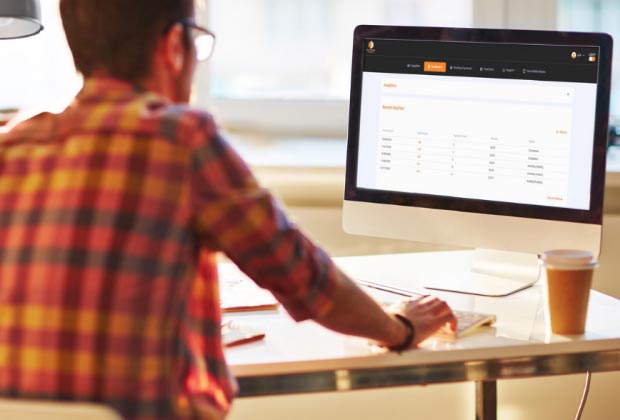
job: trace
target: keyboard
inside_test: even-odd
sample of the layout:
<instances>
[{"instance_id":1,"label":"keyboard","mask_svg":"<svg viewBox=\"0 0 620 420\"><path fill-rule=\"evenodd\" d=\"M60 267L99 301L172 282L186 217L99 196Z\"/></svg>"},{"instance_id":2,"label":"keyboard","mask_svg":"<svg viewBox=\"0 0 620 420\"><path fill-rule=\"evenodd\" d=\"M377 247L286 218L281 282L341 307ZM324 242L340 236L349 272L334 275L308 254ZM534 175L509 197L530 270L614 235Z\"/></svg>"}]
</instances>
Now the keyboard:
<instances>
[{"instance_id":1,"label":"keyboard","mask_svg":"<svg viewBox=\"0 0 620 420\"><path fill-rule=\"evenodd\" d=\"M495 315L464 311L459 311L455 310L454 313L457 319L457 327L456 336L461 337L473 331L477 328L481 326L487 325L491 325L497 320Z\"/></svg>"},{"instance_id":2,"label":"keyboard","mask_svg":"<svg viewBox=\"0 0 620 420\"><path fill-rule=\"evenodd\" d=\"M457 325L456 338L470 333L480 326L491 325L496 321L496 316L491 314L487 314L475 312L453 310L457 320ZM374 290L397 295L408 298L414 298L424 296L426 292L420 291L415 291L403 289L396 287L370 281L357 279L356 282L360 285ZM448 337L454 337L450 332L441 330L436 335ZM380 302L380 305L385 308L391 305L387 302Z\"/></svg>"}]
</instances>

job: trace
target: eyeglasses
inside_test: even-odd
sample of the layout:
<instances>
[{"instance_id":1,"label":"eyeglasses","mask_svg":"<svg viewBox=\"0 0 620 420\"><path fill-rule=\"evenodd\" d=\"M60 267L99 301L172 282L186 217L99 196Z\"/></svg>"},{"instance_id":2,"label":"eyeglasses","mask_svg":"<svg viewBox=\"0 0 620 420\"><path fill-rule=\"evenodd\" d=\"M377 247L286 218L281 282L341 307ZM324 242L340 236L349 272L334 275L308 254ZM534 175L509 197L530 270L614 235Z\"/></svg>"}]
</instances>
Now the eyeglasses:
<instances>
[{"instance_id":1,"label":"eyeglasses","mask_svg":"<svg viewBox=\"0 0 620 420\"><path fill-rule=\"evenodd\" d=\"M215 35L207 29L199 25L192 19L188 18L189 19L182 19L174 23L179 23L190 30L190 36L194 43L196 54L197 61L204 61L211 57L214 49L215 41Z\"/></svg>"}]
</instances>

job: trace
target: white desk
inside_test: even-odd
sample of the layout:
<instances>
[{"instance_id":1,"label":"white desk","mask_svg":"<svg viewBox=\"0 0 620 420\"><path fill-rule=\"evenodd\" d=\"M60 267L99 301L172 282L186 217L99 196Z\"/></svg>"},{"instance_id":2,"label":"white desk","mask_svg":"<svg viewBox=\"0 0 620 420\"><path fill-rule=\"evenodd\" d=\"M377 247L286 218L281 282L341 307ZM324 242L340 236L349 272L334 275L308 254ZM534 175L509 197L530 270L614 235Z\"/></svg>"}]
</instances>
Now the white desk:
<instances>
[{"instance_id":1,"label":"white desk","mask_svg":"<svg viewBox=\"0 0 620 420\"><path fill-rule=\"evenodd\" d=\"M586 334L579 336L561 336L550 334L545 327L543 304L540 285L504 298L492 298L435 292L455 309L497 314L496 324L453 342L432 339L427 341L422 349L406 351L401 354L387 353L368 345L365 340L333 333L311 322L296 324L282 311L240 314L228 317L265 330L266 340L226 350L227 359L240 383L240 397L323 391L343 391L391 386L470 381L477 383L477 419L494 418L496 413L496 380L500 379L616 370L620 370L620 301L593 291L591 295ZM445 252L338 258L337 263L354 278L384 283L407 289L416 289L422 279L432 278L433 266L448 264L456 270L468 266L472 255L470 251ZM385 300L390 295L382 294L379 299Z\"/></svg>"}]
</instances>

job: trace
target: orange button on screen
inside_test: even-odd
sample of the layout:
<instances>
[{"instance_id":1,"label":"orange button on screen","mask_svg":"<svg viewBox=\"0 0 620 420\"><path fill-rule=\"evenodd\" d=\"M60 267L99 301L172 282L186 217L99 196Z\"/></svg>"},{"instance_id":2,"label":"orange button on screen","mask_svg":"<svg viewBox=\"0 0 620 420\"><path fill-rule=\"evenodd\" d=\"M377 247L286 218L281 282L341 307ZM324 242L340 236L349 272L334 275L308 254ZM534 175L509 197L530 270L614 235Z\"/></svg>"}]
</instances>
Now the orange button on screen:
<instances>
[{"instance_id":1,"label":"orange button on screen","mask_svg":"<svg viewBox=\"0 0 620 420\"><path fill-rule=\"evenodd\" d=\"M440 72L445 73L446 71L446 62L424 62L424 71L427 72Z\"/></svg>"}]
</instances>

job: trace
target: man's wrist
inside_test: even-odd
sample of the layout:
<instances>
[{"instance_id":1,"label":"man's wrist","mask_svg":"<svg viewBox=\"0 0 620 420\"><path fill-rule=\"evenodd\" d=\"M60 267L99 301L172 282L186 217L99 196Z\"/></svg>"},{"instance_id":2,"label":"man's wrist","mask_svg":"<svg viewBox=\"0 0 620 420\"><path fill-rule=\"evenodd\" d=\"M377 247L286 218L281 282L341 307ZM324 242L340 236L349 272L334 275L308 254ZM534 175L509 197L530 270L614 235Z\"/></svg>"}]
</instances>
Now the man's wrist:
<instances>
[{"instance_id":1,"label":"man's wrist","mask_svg":"<svg viewBox=\"0 0 620 420\"><path fill-rule=\"evenodd\" d=\"M402 342L396 345L386 346L390 351L399 352L409 349L414 341L415 337L415 328L413 324L409 319L404 316L400 314L392 314L394 317L396 319L404 325L406 330L406 334Z\"/></svg>"}]
</instances>

